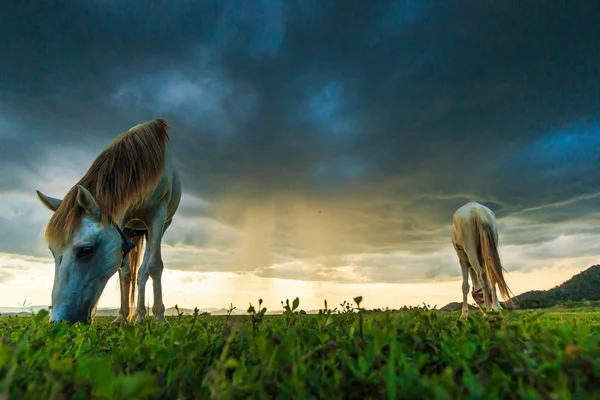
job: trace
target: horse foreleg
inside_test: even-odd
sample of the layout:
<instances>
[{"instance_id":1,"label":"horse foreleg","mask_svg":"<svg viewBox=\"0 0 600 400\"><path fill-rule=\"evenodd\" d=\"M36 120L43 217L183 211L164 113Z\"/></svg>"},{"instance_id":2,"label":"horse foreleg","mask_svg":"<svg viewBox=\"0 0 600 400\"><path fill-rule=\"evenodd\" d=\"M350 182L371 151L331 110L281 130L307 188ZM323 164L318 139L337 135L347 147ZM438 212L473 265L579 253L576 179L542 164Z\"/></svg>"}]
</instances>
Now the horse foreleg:
<instances>
[{"instance_id":1,"label":"horse foreleg","mask_svg":"<svg viewBox=\"0 0 600 400\"><path fill-rule=\"evenodd\" d=\"M136 312L136 316L135 323L138 324L142 323L144 320L146 315L145 298L145 293L146 285L149 276L148 271L148 265L150 257L151 251L152 243L150 239L150 229L148 232L148 237L149 239L146 246L142 263L139 268L137 272L137 293Z\"/></svg>"},{"instance_id":2,"label":"horse foreleg","mask_svg":"<svg viewBox=\"0 0 600 400\"><path fill-rule=\"evenodd\" d=\"M95 306L93 308L91 313L91 317L92 319L96 316L99 302L97 302Z\"/></svg>"},{"instance_id":3,"label":"horse foreleg","mask_svg":"<svg viewBox=\"0 0 600 400\"><path fill-rule=\"evenodd\" d=\"M164 267L163 263L159 255L157 259L154 264L149 264L149 274L152 279L154 300L152 308L152 312L157 323L169 324L168 323L164 316L165 307L163 303L162 286L161 278Z\"/></svg>"},{"instance_id":4,"label":"horse foreleg","mask_svg":"<svg viewBox=\"0 0 600 400\"><path fill-rule=\"evenodd\" d=\"M160 242L158 243L153 263L149 264L149 274L152 279L154 300L152 310L156 322L168 325L169 324L164 315L165 307L163 302L162 285L162 273L164 269L164 264L162 260L162 256ZM163 225L160 236L160 240L161 242L165 232L173 220L169 220Z\"/></svg>"},{"instance_id":5,"label":"horse foreleg","mask_svg":"<svg viewBox=\"0 0 600 400\"><path fill-rule=\"evenodd\" d=\"M140 322L145 318L146 310L144 303L145 299L145 288L148 278L152 277L154 300L152 310L156 322L168 324L163 314L165 309L162 297L162 286L161 281L163 268L163 264L161 252L161 243L164 232L169 223L165 224L166 210L166 205L161 205L157 211L152 222L149 227L148 231L148 243L146 247L146 252L143 263L138 273L138 306L137 321Z\"/></svg>"},{"instance_id":6,"label":"horse foreleg","mask_svg":"<svg viewBox=\"0 0 600 400\"><path fill-rule=\"evenodd\" d=\"M117 318L112 322L118 325L127 323L127 319L129 316L130 311L129 302L128 296L129 296L131 281L131 273L129 263L129 253L124 259L122 264L118 271L119 276L120 290L120 310Z\"/></svg>"}]
</instances>

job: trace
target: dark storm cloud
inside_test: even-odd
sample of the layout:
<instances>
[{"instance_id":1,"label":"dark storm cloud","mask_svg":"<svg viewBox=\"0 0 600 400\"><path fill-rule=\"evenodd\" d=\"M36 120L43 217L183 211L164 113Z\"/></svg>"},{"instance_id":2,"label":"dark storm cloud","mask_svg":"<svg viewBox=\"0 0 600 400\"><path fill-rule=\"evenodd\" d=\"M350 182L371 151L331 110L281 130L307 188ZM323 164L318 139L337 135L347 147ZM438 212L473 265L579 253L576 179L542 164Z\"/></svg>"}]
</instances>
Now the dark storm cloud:
<instances>
[{"instance_id":1,"label":"dark storm cloud","mask_svg":"<svg viewBox=\"0 0 600 400\"><path fill-rule=\"evenodd\" d=\"M115 135L140 122L160 116L168 118L173 126L172 141L187 193L203 199L182 203L181 217L209 216L241 230L252 223L267 227L256 232L276 237L268 244L276 254L308 259L316 251L332 255L403 250L424 253L447 246L452 212L471 199L490 205L498 217L600 191L598 141L600 101L598 66L600 62L600 12L595 1L555 2L536 1L505 3L490 1L288 1L248 2L240 0L205 2L125 2L5 2L0 19L0 61L0 173L0 191L19 189L33 193L31 174L61 158L53 149L75 147L99 152ZM528 212L519 215L533 225L568 220L592 211L583 202L572 203L562 213ZM215 234L209 227L196 234L182 226L170 240L174 243L221 248L231 239L224 233L216 244L209 241ZM302 207L288 209L281 197L303 199ZM261 254L248 268L257 268L270 260ZM299 219L310 220L302 233L295 232ZM249 216L258 209L271 224ZM308 249L298 245L317 237ZM527 227L543 237L543 228Z\"/></svg>"}]
</instances>

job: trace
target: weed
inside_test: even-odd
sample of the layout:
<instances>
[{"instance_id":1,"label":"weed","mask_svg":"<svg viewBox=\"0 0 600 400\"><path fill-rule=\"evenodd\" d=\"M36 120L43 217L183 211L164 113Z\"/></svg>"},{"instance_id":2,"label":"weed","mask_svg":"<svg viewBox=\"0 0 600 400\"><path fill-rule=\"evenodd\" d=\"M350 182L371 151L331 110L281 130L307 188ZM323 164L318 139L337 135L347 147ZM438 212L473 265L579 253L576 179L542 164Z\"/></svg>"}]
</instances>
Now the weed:
<instances>
[{"instance_id":1,"label":"weed","mask_svg":"<svg viewBox=\"0 0 600 400\"><path fill-rule=\"evenodd\" d=\"M253 336L255 336L260 324L263 322L263 318L267 310L264 306L261 310L261 307L263 302L262 299L259 299L259 311L257 312L252 304L250 303L247 313L251 315L252 327Z\"/></svg>"},{"instance_id":2,"label":"weed","mask_svg":"<svg viewBox=\"0 0 600 400\"><path fill-rule=\"evenodd\" d=\"M292 323L297 315L299 315L299 311L295 311L299 306L299 298L296 297L293 301L292 305L290 308L289 299L286 299L285 305L282 300L282 305L284 310L283 315L285 327L289 327Z\"/></svg>"}]
</instances>

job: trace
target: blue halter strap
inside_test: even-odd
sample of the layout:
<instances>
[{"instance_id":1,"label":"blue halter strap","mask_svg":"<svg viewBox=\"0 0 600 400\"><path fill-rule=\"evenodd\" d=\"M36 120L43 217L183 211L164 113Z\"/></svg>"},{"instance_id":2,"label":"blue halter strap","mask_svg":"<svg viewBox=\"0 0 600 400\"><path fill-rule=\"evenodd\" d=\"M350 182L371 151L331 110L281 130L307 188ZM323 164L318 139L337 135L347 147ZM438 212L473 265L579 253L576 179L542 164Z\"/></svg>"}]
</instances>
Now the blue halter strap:
<instances>
[{"instance_id":1,"label":"blue halter strap","mask_svg":"<svg viewBox=\"0 0 600 400\"><path fill-rule=\"evenodd\" d=\"M123 258L125 258L128 253L134 248L136 247L136 243L128 241L125 235L118 225L111 220L110 222L114 227L117 231L122 239L123 243L122 244Z\"/></svg>"}]
</instances>

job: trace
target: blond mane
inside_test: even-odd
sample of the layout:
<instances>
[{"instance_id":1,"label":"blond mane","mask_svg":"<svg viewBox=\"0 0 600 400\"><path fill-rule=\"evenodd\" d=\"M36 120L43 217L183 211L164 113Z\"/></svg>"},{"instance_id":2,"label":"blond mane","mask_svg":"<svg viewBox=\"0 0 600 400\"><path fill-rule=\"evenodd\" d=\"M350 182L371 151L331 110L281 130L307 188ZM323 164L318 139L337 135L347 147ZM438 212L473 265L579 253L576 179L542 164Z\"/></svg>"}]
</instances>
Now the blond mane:
<instances>
[{"instance_id":1,"label":"blond mane","mask_svg":"<svg viewBox=\"0 0 600 400\"><path fill-rule=\"evenodd\" d=\"M51 244L62 246L70 240L81 219L84 210L77 204L78 185L85 187L95 198L101 210L101 219L105 224L111 219L116 219L121 212L146 200L152 193L158 183L165 168L166 160L165 150L169 141L167 120L156 119L136 126L115 138L98 156L78 183L72 187L50 219L45 232L45 240Z\"/></svg>"}]
</instances>

